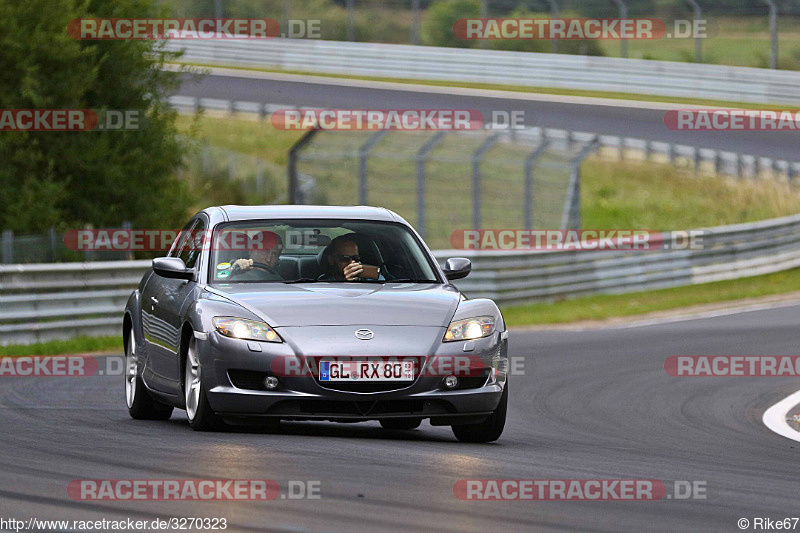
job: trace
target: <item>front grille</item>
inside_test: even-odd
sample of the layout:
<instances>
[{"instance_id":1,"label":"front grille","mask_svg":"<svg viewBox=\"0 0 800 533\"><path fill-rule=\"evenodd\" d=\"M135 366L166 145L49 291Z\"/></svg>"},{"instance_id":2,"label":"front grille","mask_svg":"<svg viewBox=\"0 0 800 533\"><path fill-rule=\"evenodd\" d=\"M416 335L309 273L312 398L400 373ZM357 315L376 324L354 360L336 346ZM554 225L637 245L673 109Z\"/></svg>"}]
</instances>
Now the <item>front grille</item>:
<instances>
[{"instance_id":1,"label":"front grille","mask_svg":"<svg viewBox=\"0 0 800 533\"><path fill-rule=\"evenodd\" d=\"M367 393L386 392L405 389L414 383L411 381L404 381L402 382L364 382L360 383L356 382L334 382L330 383L322 382L320 384L324 389L346 392Z\"/></svg>"},{"instance_id":2,"label":"front grille","mask_svg":"<svg viewBox=\"0 0 800 533\"><path fill-rule=\"evenodd\" d=\"M385 392L405 389L414 384L419 376L426 359L424 356L415 356L398 358L402 360L409 359L414 359L414 379L410 381L365 381L361 382L355 381L319 381L319 364L323 357L308 357L309 361L316 383L325 389L346 392L368 393Z\"/></svg>"},{"instance_id":3,"label":"front grille","mask_svg":"<svg viewBox=\"0 0 800 533\"><path fill-rule=\"evenodd\" d=\"M455 388L455 390L472 389L481 387L485 385L488 379L491 369L486 369L478 376L468 376L459 378L458 384Z\"/></svg>"},{"instance_id":4,"label":"front grille","mask_svg":"<svg viewBox=\"0 0 800 533\"><path fill-rule=\"evenodd\" d=\"M343 415L365 416L370 415L389 414L422 413L424 405L423 400L405 400L385 401L363 402L348 402L322 401L313 400L300 403L300 410L302 414L326 414L331 413Z\"/></svg>"},{"instance_id":5,"label":"front grille","mask_svg":"<svg viewBox=\"0 0 800 533\"><path fill-rule=\"evenodd\" d=\"M388 415L422 415L449 414L455 411L453 407L449 402L437 400L395 400L351 401L316 400L306 399L308 400L286 400L278 402L269 410L269 415L304 416L360 417L378 417Z\"/></svg>"}]
</instances>

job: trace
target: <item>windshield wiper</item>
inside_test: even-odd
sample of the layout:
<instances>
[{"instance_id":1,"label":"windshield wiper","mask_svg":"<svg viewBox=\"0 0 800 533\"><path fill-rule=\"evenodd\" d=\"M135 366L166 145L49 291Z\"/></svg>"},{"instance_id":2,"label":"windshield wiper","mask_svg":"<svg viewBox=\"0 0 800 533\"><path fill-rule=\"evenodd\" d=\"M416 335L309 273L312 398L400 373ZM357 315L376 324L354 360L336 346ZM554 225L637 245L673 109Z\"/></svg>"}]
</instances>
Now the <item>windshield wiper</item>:
<instances>
[{"instance_id":1,"label":"windshield wiper","mask_svg":"<svg viewBox=\"0 0 800 533\"><path fill-rule=\"evenodd\" d=\"M299 278L299 279L284 281L284 284L312 283L324 281L335 283L378 283L382 284L387 283L439 283L438 281L434 280L415 279L407 278L382 280L376 279L368 279L366 278L354 280L350 282L331 280L322 280L311 278Z\"/></svg>"}]
</instances>

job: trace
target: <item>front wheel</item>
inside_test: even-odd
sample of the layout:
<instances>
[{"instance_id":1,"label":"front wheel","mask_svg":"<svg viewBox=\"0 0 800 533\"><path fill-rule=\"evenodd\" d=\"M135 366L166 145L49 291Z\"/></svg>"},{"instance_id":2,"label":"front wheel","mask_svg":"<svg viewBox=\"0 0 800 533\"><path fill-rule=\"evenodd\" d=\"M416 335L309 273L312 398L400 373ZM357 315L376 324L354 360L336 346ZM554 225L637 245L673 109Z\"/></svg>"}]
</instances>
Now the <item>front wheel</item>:
<instances>
[{"instance_id":1,"label":"front wheel","mask_svg":"<svg viewBox=\"0 0 800 533\"><path fill-rule=\"evenodd\" d=\"M453 432L457 439L462 442L483 443L495 441L501 436L504 428L506 418L508 398L508 382L506 382L501 398L500 402L497 407L493 412L484 422L476 424L454 425L452 427Z\"/></svg>"},{"instance_id":2,"label":"front wheel","mask_svg":"<svg viewBox=\"0 0 800 533\"><path fill-rule=\"evenodd\" d=\"M213 431L222 429L225 425L221 418L212 410L203 387L201 377L201 367L196 347L196 339L192 335L187 349L184 370L184 388L186 411L190 427L197 431Z\"/></svg>"},{"instance_id":3,"label":"front wheel","mask_svg":"<svg viewBox=\"0 0 800 533\"><path fill-rule=\"evenodd\" d=\"M168 420L173 412L173 407L159 403L153 399L147 391L138 371L138 360L136 350L136 343L132 328L128 336L128 341L125 347L125 389L126 403L129 414L133 419L146 420Z\"/></svg>"}]
</instances>

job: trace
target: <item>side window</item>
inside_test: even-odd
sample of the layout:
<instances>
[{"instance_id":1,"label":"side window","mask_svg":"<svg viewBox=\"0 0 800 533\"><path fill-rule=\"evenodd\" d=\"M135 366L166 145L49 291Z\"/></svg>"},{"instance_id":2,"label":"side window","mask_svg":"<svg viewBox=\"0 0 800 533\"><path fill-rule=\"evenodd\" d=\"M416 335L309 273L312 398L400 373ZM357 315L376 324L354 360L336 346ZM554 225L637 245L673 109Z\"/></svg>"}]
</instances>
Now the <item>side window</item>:
<instances>
[{"instance_id":1,"label":"side window","mask_svg":"<svg viewBox=\"0 0 800 533\"><path fill-rule=\"evenodd\" d=\"M202 219L198 219L186 241L186 245L182 248L180 257L181 257L188 268L194 268L202 252L205 229L206 229L205 223Z\"/></svg>"},{"instance_id":2,"label":"side window","mask_svg":"<svg viewBox=\"0 0 800 533\"><path fill-rule=\"evenodd\" d=\"M185 258L182 254L184 249L187 245L187 240L189 233L194 225L197 223L197 220L190 220L178 234L167 256L170 257L180 257L185 260Z\"/></svg>"}]
</instances>

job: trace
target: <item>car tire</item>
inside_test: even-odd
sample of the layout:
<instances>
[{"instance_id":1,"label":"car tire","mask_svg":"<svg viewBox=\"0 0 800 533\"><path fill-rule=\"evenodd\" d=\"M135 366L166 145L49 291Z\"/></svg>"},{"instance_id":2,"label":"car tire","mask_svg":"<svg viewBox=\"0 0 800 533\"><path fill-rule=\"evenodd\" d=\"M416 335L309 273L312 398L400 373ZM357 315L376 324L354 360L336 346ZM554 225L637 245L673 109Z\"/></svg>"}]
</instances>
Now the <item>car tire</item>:
<instances>
[{"instance_id":1,"label":"car tire","mask_svg":"<svg viewBox=\"0 0 800 533\"><path fill-rule=\"evenodd\" d=\"M184 396L188 422L192 429L198 431L217 431L222 429L226 426L222 418L213 411L208 401L201 377L201 367L196 348L196 340L192 334L186 352L184 369L183 386Z\"/></svg>"},{"instance_id":2,"label":"car tire","mask_svg":"<svg viewBox=\"0 0 800 533\"><path fill-rule=\"evenodd\" d=\"M484 422L476 424L454 425L452 427L453 433L459 441L475 443L485 443L497 440L501 435L503 431L506 418L508 398L508 382L506 382L501 398L500 402L497 407L493 412Z\"/></svg>"},{"instance_id":3,"label":"car tire","mask_svg":"<svg viewBox=\"0 0 800 533\"><path fill-rule=\"evenodd\" d=\"M384 429L395 430L409 430L418 428L421 425L422 419L414 419L397 418L393 419L381 419L379 422Z\"/></svg>"},{"instance_id":4,"label":"car tire","mask_svg":"<svg viewBox=\"0 0 800 533\"><path fill-rule=\"evenodd\" d=\"M126 403L129 414L133 419L142 420L168 420L173 412L173 407L161 403L152 398L145 386L139 374L138 361L136 353L136 344L133 331L131 328L125 348L125 385Z\"/></svg>"}]
</instances>

